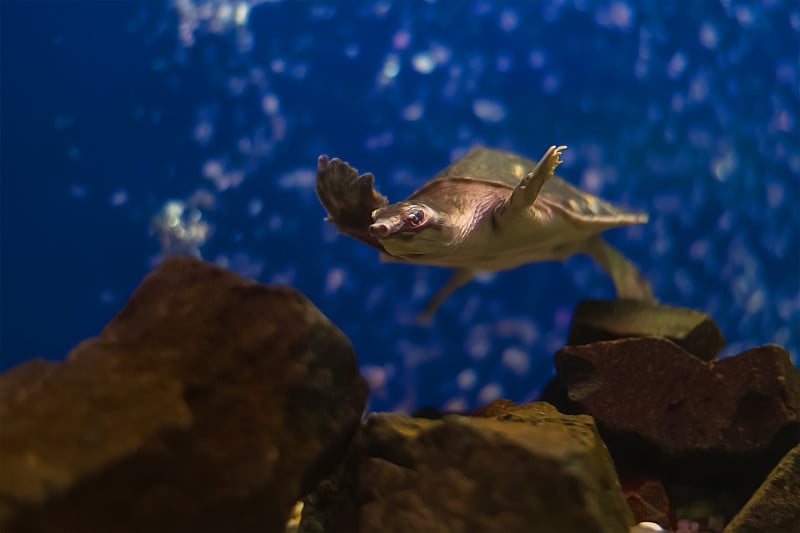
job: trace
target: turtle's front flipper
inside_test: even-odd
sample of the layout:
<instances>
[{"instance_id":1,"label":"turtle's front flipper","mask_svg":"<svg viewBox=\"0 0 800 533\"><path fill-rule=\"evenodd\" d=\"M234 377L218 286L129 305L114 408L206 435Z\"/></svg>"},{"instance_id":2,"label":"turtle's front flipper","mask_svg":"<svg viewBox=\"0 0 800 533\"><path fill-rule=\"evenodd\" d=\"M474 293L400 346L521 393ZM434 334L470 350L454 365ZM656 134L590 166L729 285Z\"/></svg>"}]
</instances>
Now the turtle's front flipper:
<instances>
[{"instance_id":1,"label":"turtle's front flipper","mask_svg":"<svg viewBox=\"0 0 800 533\"><path fill-rule=\"evenodd\" d=\"M457 289L469 282L472 278L474 273L473 270L466 268L460 268L455 270L451 276L445 283L430 299L423 310L417 317L416 322L421 325L428 324L436 311L447 298Z\"/></svg>"},{"instance_id":2,"label":"turtle's front flipper","mask_svg":"<svg viewBox=\"0 0 800 533\"><path fill-rule=\"evenodd\" d=\"M500 215L504 217L506 213L511 214L520 212L533 204L541 189L544 184L549 178L553 176L555 168L562 162L560 158L562 151L566 149L566 146L551 146L540 160L534 169L523 178L503 205L500 210Z\"/></svg>"},{"instance_id":3,"label":"turtle's front flipper","mask_svg":"<svg viewBox=\"0 0 800 533\"><path fill-rule=\"evenodd\" d=\"M657 301L653 294L650 284L642 275L636 266L598 235L587 240L585 248L580 251L590 256L609 274L613 281L618 299L632 299L656 303Z\"/></svg>"},{"instance_id":4,"label":"turtle's front flipper","mask_svg":"<svg viewBox=\"0 0 800 533\"><path fill-rule=\"evenodd\" d=\"M321 155L318 159L316 186L317 195L328 213L326 220L337 226L341 232L362 241L381 251L385 251L377 239L371 236L368 231L369 226L373 223L372 212L388 204L388 200L374 188L374 176L370 173L359 175L356 169L336 157L329 161L327 155Z\"/></svg>"}]
</instances>

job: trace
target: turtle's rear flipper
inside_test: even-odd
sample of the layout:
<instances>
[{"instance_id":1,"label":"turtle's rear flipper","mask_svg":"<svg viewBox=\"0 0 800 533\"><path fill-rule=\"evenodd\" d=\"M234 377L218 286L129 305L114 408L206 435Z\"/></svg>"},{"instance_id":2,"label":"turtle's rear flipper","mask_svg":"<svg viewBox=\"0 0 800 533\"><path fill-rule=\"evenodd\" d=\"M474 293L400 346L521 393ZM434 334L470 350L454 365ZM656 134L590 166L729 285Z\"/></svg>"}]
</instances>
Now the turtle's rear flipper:
<instances>
[{"instance_id":1,"label":"turtle's rear flipper","mask_svg":"<svg viewBox=\"0 0 800 533\"><path fill-rule=\"evenodd\" d=\"M611 277L615 286L618 299L631 299L656 303L657 301L653 294L650 283L643 277L638 268L618 251L598 235L588 240L582 252L592 257Z\"/></svg>"},{"instance_id":2,"label":"turtle's rear flipper","mask_svg":"<svg viewBox=\"0 0 800 533\"><path fill-rule=\"evenodd\" d=\"M336 157L329 161L327 155L321 155L318 159L316 186L317 195L328 213L326 220L337 226L341 232L359 240L381 251L385 251L377 239L369 234L368 229L372 222L372 211L388 205L388 200L374 188L374 176L370 173L359 175L356 169Z\"/></svg>"},{"instance_id":3,"label":"turtle's rear flipper","mask_svg":"<svg viewBox=\"0 0 800 533\"><path fill-rule=\"evenodd\" d=\"M451 276L445 283L430 299L423 310L417 317L416 322L421 325L425 325L429 324L432 317L444 301L456 290L470 281L473 276L473 270L465 268L459 268L454 271Z\"/></svg>"}]
</instances>

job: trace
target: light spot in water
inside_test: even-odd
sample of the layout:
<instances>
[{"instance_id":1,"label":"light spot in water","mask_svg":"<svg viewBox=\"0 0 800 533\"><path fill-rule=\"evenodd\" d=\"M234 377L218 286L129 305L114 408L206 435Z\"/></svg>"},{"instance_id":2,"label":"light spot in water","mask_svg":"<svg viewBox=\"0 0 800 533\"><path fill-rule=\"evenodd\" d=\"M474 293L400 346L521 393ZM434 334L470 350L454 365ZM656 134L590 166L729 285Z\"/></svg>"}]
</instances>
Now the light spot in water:
<instances>
[{"instance_id":1,"label":"light spot in water","mask_svg":"<svg viewBox=\"0 0 800 533\"><path fill-rule=\"evenodd\" d=\"M716 27L712 24L708 22L704 22L699 28L698 37L700 43L706 48L710 50L716 49L719 41L719 33Z\"/></svg>"},{"instance_id":2,"label":"light spot in water","mask_svg":"<svg viewBox=\"0 0 800 533\"><path fill-rule=\"evenodd\" d=\"M383 367L374 365L365 365L360 367L360 372L369 385L371 390L382 390L386 385L388 378L386 370Z\"/></svg>"},{"instance_id":3,"label":"light spot in water","mask_svg":"<svg viewBox=\"0 0 800 533\"><path fill-rule=\"evenodd\" d=\"M686 69L688 65L688 57L684 52L678 51L673 54L667 65L667 75L672 79L676 79L680 77Z\"/></svg>"},{"instance_id":4,"label":"light spot in water","mask_svg":"<svg viewBox=\"0 0 800 533\"><path fill-rule=\"evenodd\" d=\"M479 98L473 101L473 111L476 116L485 122L494 123L498 123L502 121L506 118L506 109L504 105L497 100L485 98Z\"/></svg>"},{"instance_id":5,"label":"light spot in water","mask_svg":"<svg viewBox=\"0 0 800 533\"><path fill-rule=\"evenodd\" d=\"M560 87L561 83L559 77L552 73L548 73L542 78L541 83L541 89L543 93L548 94L553 94L557 92Z\"/></svg>"},{"instance_id":6,"label":"light spot in water","mask_svg":"<svg viewBox=\"0 0 800 533\"><path fill-rule=\"evenodd\" d=\"M436 65L433 58L429 52L418 52L412 56L412 67L418 72L422 74L428 74L434 71Z\"/></svg>"},{"instance_id":7,"label":"light spot in water","mask_svg":"<svg viewBox=\"0 0 800 533\"><path fill-rule=\"evenodd\" d=\"M285 173L278 178L278 186L285 190L298 189L311 189L315 186L316 174L312 169L301 168Z\"/></svg>"},{"instance_id":8,"label":"light spot in water","mask_svg":"<svg viewBox=\"0 0 800 533\"><path fill-rule=\"evenodd\" d=\"M263 201L259 198L252 198L248 203L247 209L248 213L251 217L256 217L262 212L263 208Z\"/></svg>"},{"instance_id":9,"label":"light spot in water","mask_svg":"<svg viewBox=\"0 0 800 533\"><path fill-rule=\"evenodd\" d=\"M514 9L510 8L506 8L501 11L499 19L499 26L503 31L508 32L512 32L518 27L519 23L519 15Z\"/></svg>"},{"instance_id":10,"label":"light spot in water","mask_svg":"<svg viewBox=\"0 0 800 533\"><path fill-rule=\"evenodd\" d=\"M382 70L382 74L385 78L389 79L393 79L399 74L400 70L400 62L398 56L395 54L390 54L385 58Z\"/></svg>"},{"instance_id":11,"label":"light spot in water","mask_svg":"<svg viewBox=\"0 0 800 533\"><path fill-rule=\"evenodd\" d=\"M332 295L338 292L341 287L343 286L346 279L346 272L341 268L335 267L328 270L326 277L325 290L326 295Z\"/></svg>"},{"instance_id":12,"label":"light spot in water","mask_svg":"<svg viewBox=\"0 0 800 533\"><path fill-rule=\"evenodd\" d=\"M393 34L392 39L392 45L395 50L404 50L410 45L412 34L405 30L399 30Z\"/></svg>"},{"instance_id":13,"label":"light spot in water","mask_svg":"<svg viewBox=\"0 0 800 533\"><path fill-rule=\"evenodd\" d=\"M446 412L454 412L458 413L465 412L469 409L468 402L463 398L461 397L452 398L447 400L442 409Z\"/></svg>"},{"instance_id":14,"label":"light spot in water","mask_svg":"<svg viewBox=\"0 0 800 533\"><path fill-rule=\"evenodd\" d=\"M72 160L76 160L80 159L81 153L79 148L73 145L70 145L67 149L66 153L68 158Z\"/></svg>"},{"instance_id":15,"label":"light spot in water","mask_svg":"<svg viewBox=\"0 0 800 533\"><path fill-rule=\"evenodd\" d=\"M485 325L477 325L472 328L468 334L466 343L465 350L472 359L477 360L483 359L488 355L491 348L491 340L489 327Z\"/></svg>"},{"instance_id":16,"label":"light spot in water","mask_svg":"<svg viewBox=\"0 0 800 533\"><path fill-rule=\"evenodd\" d=\"M262 109L265 113L270 115L279 112L279 101L277 96L272 93L268 93L263 96L261 101Z\"/></svg>"},{"instance_id":17,"label":"light spot in water","mask_svg":"<svg viewBox=\"0 0 800 533\"><path fill-rule=\"evenodd\" d=\"M85 199L89 193L89 189L86 185L82 184L75 183L70 185L69 189L69 193L73 198L78 199Z\"/></svg>"},{"instance_id":18,"label":"light spot in water","mask_svg":"<svg viewBox=\"0 0 800 533\"><path fill-rule=\"evenodd\" d=\"M118 189L112 193L110 200L111 205L117 207L115 206L120 206L125 204L128 200L128 193L123 189Z\"/></svg>"},{"instance_id":19,"label":"light spot in water","mask_svg":"<svg viewBox=\"0 0 800 533\"><path fill-rule=\"evenodd\" d=\"M501 385L497 383L489 383L480 389L478 396L478 400L481 405L485 405L490 403L495 400L500 398L503 393L503 389Z\"/></svg>"},{"instance_id":20,"label":"light spot in water","mask_svg":"<svg viewBox=\"0 0 800 533\"><path fill-rule=\"evenodd\" d=\"M534 49L529 53L528 58L528 63L531 68L537 70L542 68L546 65L547 61L547 55L543 50L539 49Z\"/></svg>"},{"instance_id":21,"label":"light spot in water","mask_svg":"<svg viewBox=\"0 0 800 533\"><path fill-rule=\"evenodd\" d=\"M517 375L523 375L527 373L529 368L529 356L527 352L519 348L514 347L510 347L503 350L501 358L502 364L508 368Z\"/></svg>"},{"instance_id":22,"label":"light spot in water","mask_svg":"<svg viewBox=\"0 0 800 533\"><path fill-rule=\"evenodd\" d=\"M410 121L414 121L418 120L423 117L424 111L424 106L419 102L415 102L404 107L402 112L402 116L404 120Z\"/></svg>"},{"instance_id":23,"label":"light spot in water","mask_svg":"<svg viewBox=\"0 0 800 533\"><path fill-rule=\"evenodd\" d=\"M465 391L470 390L476 385L477 381L477 376L476 372L472 369L464 369L457 375L456 380L459 389Z\"/></svg>"},{"instance_id":24,"label":"light spot in water","mask_svg":"<svg viewBox=\"0 0 800 533\"><path fill-rule=\"evenodd\" d=\"M350 59L354 59L358 57L360 53L360 46L356 43L351 43L346 45L344 49L344 56Z\"/></svg>"}]
</instances>

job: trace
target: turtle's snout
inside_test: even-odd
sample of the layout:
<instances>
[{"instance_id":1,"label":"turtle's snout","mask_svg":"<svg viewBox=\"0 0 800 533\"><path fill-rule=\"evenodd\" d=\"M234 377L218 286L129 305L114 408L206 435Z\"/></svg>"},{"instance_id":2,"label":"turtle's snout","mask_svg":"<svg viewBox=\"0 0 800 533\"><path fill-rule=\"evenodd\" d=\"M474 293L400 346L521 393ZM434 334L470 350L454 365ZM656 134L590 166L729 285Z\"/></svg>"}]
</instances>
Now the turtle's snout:
<instances>
[{"instance_id":1,"label":"turtle's snout","mask_svg":"<svg viewBox=\"0 0 800 533\"><path fill-rule=\"evenodd\" d=\"M389 225L384 222L376 222L369 226L368 230L371 236L379 239L387 237L390 233L391 229L390 229Z\"/></svg>"}]
</instances>

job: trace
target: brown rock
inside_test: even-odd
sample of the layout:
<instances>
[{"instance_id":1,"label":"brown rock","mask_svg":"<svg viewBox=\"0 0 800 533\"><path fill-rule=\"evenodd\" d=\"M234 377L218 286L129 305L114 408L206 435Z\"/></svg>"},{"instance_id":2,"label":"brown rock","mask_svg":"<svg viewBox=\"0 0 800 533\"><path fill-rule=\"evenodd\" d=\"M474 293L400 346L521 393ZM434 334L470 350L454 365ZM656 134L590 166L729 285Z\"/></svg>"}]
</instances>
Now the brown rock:
<instances>
[{"instance_id":1,"label":"brown rock","mask_svg":"<svg viewBox=\"0 0 800 533\"><path fill-rule=\"evenodd\" d=\"M145 279L126 306L99 335L78 345L63 364L45 365L35 362L8 372L1 381L2 436L0 443L0 526L3 531L173 531L282 531L293 504L335 463L358 425L366 398L366 385L358 373L353 350L346 338L304 297L290 288L263 286L201 261L184 257L167 260Z\"/></svg>"},{"instance_id":2,"label":"brown rock","mask_svg":"<svg viewBox=\"0 0 800 533\"><path fill-rule=\"evenodd\" d=\"M659 524L662 528L670 530L672 522L670 515L670 500L666 489L661 481L655 476L638 473L629 473L621 477L622 489L627 503L633 514L635 522L651 522Z\"/></svg>"},{"instance_id":3,"label":"brown rock","mask_svg":"<svg viewBox=\"0 0 800 533\"><path fill-rule=\"evenodd\" d=\"M784 533L800 531L800 444L791 450L786 455L772 471L766 480L724 530L724 533Z\"/></svg>"},{"instance_id":4,"label":"brown rock","mask_svg":"<svg viewBox=\"0 0 800 533\"><path fill-rule=\"evenodd\" d=\"M670 341L656 338L636 338L565 347L555 355L557 374L566 384L569 398L609 430L639 435L669 455L688 451L709 450L737 453L754 452L763 449L780 433L796 435L800 429L800 373L792 364L786 349L771 345L751 349L737 356L713 362L701 361Z\"/></svg>"},{"instance_id":5,"label":"brown rock","mask_svg":"<svg viewBox=\"0 0 800 533\"><path fill-rule=\"evenodd\" d=\"M509 410L497 418L477 418L449 415L440 420L417 419L393 414L374 414L369 417L357 441L354 479L356 486L351 501L361 502L355 519L340 516L338 524L317 516L315 524L324 523L324 527L305 529L306 513L300 531L352 532L501 532L506 533L627 531L633 520L625 503L609 455L590 417L561 415L549 404L535 403ZM335 514L341 507L340 503L331 509Z\"/></svg>"},{"instance_id":6,"label":"brown rock","mask_svg":"<svg viewBox=\"0 0 800 533\"><path fill-rule=\"evenodd\" d=\"M579 303L574 311L567 344L576 345L634 337L662 337L671 340L696 356L704 360L713 360L725 344L725 339L713 319L707 314L688 308L674 307L633 300L584 300Z\"/></svg>"}]
</instances>

